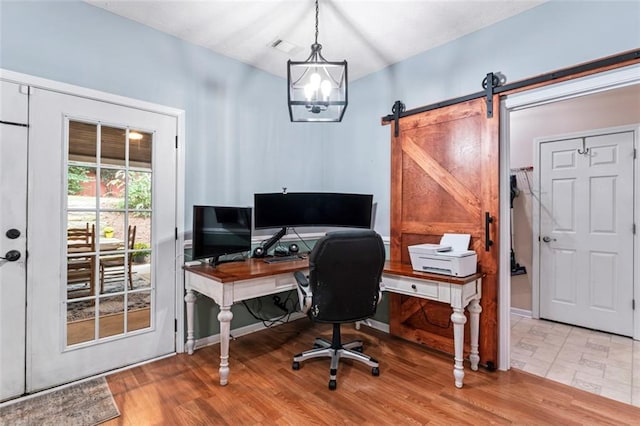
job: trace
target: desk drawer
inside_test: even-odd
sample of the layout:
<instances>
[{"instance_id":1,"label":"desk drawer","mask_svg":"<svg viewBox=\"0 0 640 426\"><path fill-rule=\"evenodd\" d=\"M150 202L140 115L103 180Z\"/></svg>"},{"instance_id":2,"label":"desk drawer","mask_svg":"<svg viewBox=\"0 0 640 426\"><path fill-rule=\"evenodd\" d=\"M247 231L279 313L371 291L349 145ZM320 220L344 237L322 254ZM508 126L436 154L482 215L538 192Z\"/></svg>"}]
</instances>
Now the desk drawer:
<instances>
[{"instance_id":1,"label":"desk drawer","mask_svg":"<svg viewBox=\"0 0 640 426\"><path fill-rule=\"evenodd\" d=\"M448 283L439 283L434 281L414 279L406 277L388 276L383 276L383 281L386 291L440 301L449 303L450 299L450 289Z\"/></svg>"}]
</instances>

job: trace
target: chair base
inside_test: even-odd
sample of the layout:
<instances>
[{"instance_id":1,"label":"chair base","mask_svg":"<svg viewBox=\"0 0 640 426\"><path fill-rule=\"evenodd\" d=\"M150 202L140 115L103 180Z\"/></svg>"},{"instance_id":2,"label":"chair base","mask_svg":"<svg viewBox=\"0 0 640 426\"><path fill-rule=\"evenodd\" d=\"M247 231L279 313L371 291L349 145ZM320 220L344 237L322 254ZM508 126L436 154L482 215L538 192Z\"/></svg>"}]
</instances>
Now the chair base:
<instances>
[{"instance_id":1,"label":"chair base","mask_svg":"<svg viewBox=\"0 0 640 426\"><path fill-rule=\"evenodd\" d=\"M314 349L309 350L295 355L293 359L292 368L297 371L300 367L300 363L309 359L323 357L327 357L331 358L330 369L329 390L335 390L337 386L336 378L338 365L340 358L352 359L365 364L373 369L371 371L373 376L379 376L379 365L378 361L362 352L363 342L358 340L343 344L340 342L340 324L333 324L333 335L332 342L322 338L316 338L314 344Z\"/></svg>"}]
</instances>

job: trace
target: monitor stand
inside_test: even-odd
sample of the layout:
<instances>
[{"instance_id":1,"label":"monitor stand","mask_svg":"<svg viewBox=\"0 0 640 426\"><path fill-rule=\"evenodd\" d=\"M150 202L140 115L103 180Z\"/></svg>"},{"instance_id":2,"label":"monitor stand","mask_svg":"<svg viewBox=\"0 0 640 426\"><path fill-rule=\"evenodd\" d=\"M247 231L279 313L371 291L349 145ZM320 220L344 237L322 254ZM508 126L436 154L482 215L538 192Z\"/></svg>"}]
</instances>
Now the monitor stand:
<instances>
[{"instance_id":1,"label":"monitor stand","mask_svg":"<svg viewBox=\"0 0 640 426\"><path fill-rule=\"evenodd\" d=\"M284 236L287 232L287 227L282 227L278 232L271 237L259 247L254 251L254 257L264 257L267 253L270 248Z\"/></svg>"}]
</instances>

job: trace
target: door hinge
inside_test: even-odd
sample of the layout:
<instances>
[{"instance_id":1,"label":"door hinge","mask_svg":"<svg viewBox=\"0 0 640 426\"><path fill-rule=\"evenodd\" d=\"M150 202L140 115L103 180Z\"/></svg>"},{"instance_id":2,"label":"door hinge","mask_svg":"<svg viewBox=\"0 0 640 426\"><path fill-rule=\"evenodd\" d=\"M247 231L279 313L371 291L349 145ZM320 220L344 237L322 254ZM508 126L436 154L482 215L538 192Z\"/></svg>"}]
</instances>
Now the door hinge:
<instances>
[{"instance_id":1,"label":"door hinge","mask_svg":"<svg viewBox=\"0 0 640 426\"><path fill-rule=\"evenodd\" d=\"M633 150L633 159L636 159L637 157L637 150L635 147Z\"/></svg>"},{"instance_id":2,"label":"door hinge","mask_svg":"<svg viewBox=\"0 0 640 426\"><path fill-rule=\"evenodd\" d=\"M178 137L176 134L175 139L175 147L177 150L178 146Z\"/></svg>"},{"instance_id":3,"label":"door hinge","mask_svg":"<svg viewBox=\"0 0 640 426\"><path fill-rule=\"evenodd\" d=\"M176 226L174 229L174 234L175 240L178 240L178 230Z\"/></svg>"},{"instance_id":4,"label":"door hinge","mask_svg":"<svg viewBox=\"0 0 640 426\"><path fill-rule=\"evenodd\" d=\"M177 319L174 319L174 332L177 332L178 324L178 323Z\"/></svg>"},{"instance_id":5,"label":"door hinge","mask_svg":"<svg viewBox=\"0 0 640 426\"><path fill-rule=\"evenodd\" d=\"M25 85L20 85L19 88L19 93L26 95L30 95L33 94L33 91L31 86Z\"/></svg>"},{"instance_id":6,"label":"door hinge","mask_svg":"<svg viewBox=\"0 0 640 426\"><path fill-rule=\"evenodd\" d=\"M634 236L636 233L636 225L634 222L632 225L632 232Z\"/></svg>"},{"instance_id":7,"label":"door hinge","mask_svg":"<svg viewBox=\"0 0 640 426\"><path fill-rule=\"evenodd\" d=\"M635 310L635 299L632 299L632 310Z\"/></svg>"}]
</instances>

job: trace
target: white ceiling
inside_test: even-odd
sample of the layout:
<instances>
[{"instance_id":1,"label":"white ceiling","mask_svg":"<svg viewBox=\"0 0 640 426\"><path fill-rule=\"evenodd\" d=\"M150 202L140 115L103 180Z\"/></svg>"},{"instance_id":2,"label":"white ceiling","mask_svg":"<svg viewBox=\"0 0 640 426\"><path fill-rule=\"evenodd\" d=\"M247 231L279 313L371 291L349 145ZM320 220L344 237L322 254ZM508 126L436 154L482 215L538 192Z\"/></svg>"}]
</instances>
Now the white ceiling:
<instances>
[{"instance_id":1,"label":"white ceiling","mask_svg":"<svg viewBox=\"0 0 640 426\"><path fill-rule=\"evenodd\" d=\"M323 47L322 53L328 61L348 60L350 81L368 74L537 6L546 0L319 0L319 42ZM119 0L101 1L87 0L93 5L264 70L275 75L286 77L286 60L306 60L315 37L315 0ZM284 40L281 46L291 43L294 51L286 53L272 47L275 40Z\"/></svg>"}]
</instances>

